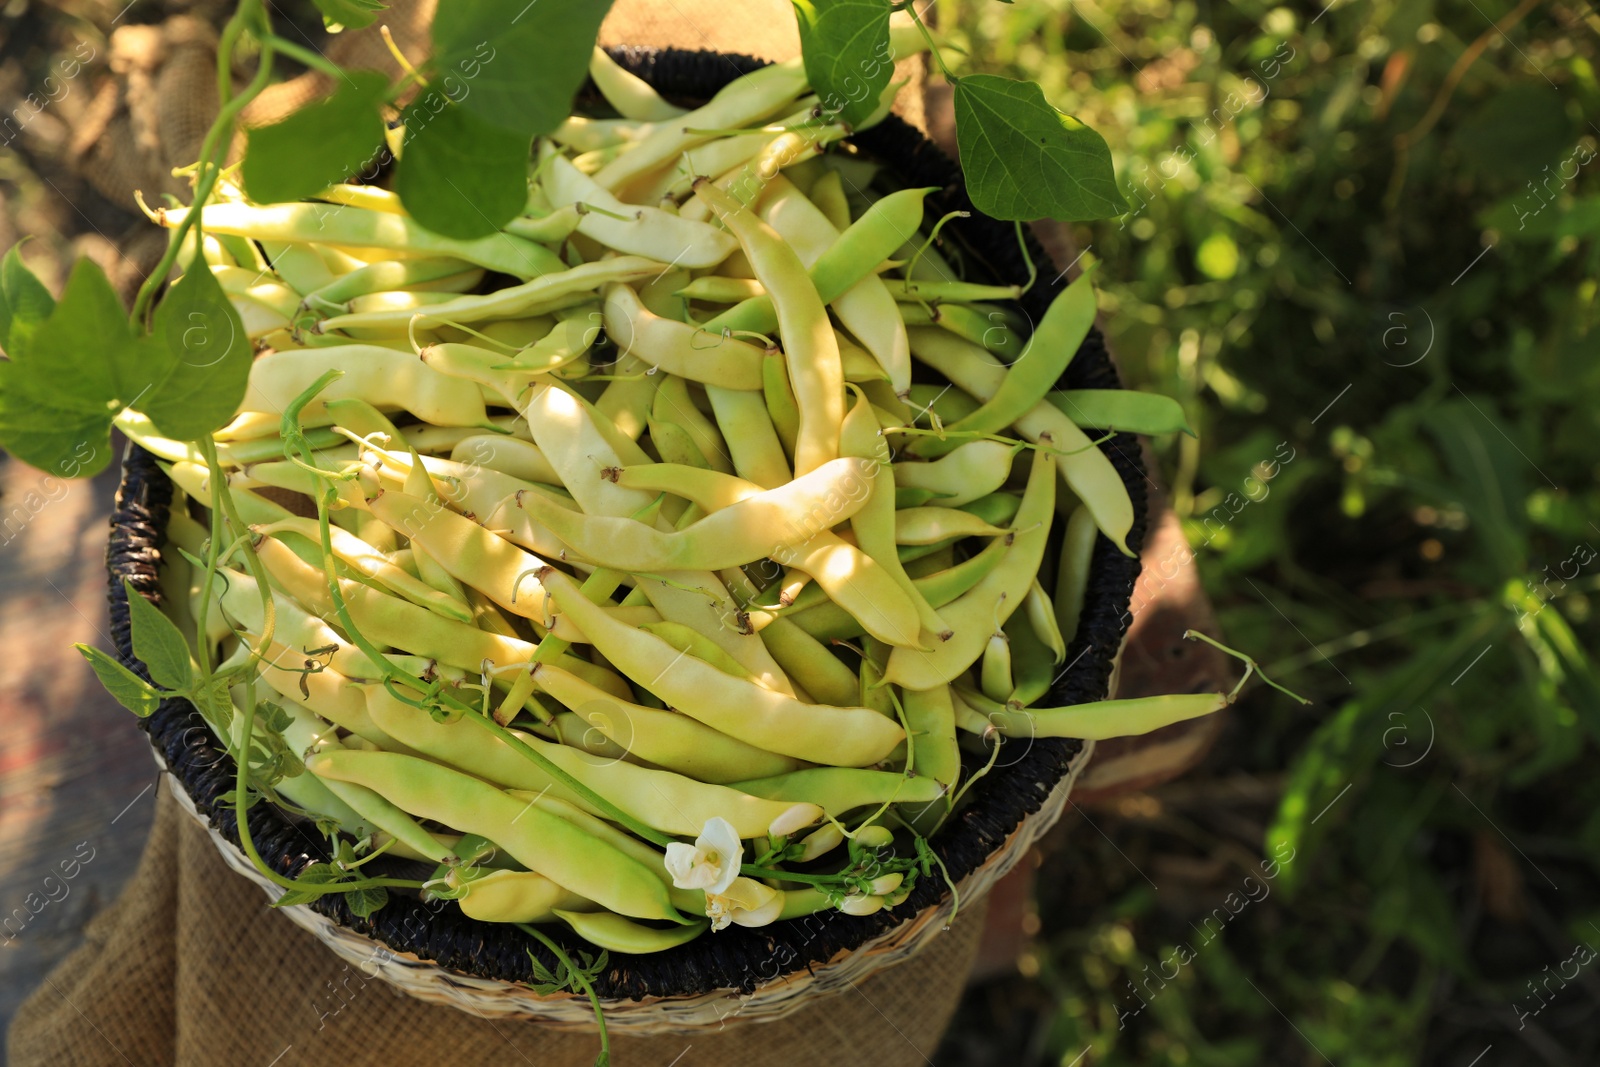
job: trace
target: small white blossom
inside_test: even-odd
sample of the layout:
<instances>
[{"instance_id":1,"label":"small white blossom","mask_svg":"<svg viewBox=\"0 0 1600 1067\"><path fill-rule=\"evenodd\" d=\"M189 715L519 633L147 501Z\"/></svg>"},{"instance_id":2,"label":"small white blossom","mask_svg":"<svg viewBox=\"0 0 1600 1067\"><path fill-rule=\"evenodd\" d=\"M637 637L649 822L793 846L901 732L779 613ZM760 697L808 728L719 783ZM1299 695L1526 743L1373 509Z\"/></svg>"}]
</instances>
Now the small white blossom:
<instances>
[{"instance_id":1,"label":"small white blossom","mask_svg":"<svg viewBox=\"0 0 1600 1067\"><path fill-rule=\"evenodd\" d=\"M714 817L708 821L694 845L674 841L666 846L665 865L676 887L684 889L704 889L708 895L725 893L737 877L743 857L742 843L735 828L724 818Z\"/></svg>"}]
</instances>

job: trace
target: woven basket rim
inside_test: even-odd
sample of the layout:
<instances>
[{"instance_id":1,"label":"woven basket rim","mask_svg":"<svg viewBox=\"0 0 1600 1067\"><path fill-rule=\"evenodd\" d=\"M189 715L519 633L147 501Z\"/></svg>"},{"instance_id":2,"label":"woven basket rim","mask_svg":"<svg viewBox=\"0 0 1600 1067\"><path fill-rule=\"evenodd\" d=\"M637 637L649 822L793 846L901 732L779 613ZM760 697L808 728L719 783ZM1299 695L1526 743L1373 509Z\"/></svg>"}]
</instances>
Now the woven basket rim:
<instances>
[{"instance_id":1,"label":"woven basket rim","mask_svg":"<svg viewBox=\"0 0 1600 1067\"><path fill-rule=\"evenodd\" d=\"M905 916L918 916L947 902L948 891L938 879L922 879L907 904L891 915L853 917L832 913L824 931L799 938L800 919L755 930L737 927L649 957L614 956L595 986L601 997L613 1003L742 993L802 971L815 971L903 926ZM472 981L526 982L532 976L525 935L401 897L365 920L351 915L340 897L330 895L306 906L337 926ZM1077 742L1042 738L972 788L972 802L931 842L959 883L998 859L1025 825L1039 834L1055 818L1034 818L1076 764L1085 746ZM1023 278L1026 270L1011 227L974 212L954 163L919 132L893 116L851 140L909 185L938 187L927 199L934 217L956 209L974 213L943 231L996 278ZM121 659L143 677L148 674L132 653L123 580L148 599L161 603L157 576L172 485L150 454L130 446L116 502L107 559L113 642ZM1113 660L1128 622L1128 604L1140 562L1122 554L1102 535L1095 544L1082 622L1049 699L1054 704L1081 703L1105 697ZM218 801L233 785L234 764L187 701L171 700L143 723L158 754L196 810L241 862L235 813ZM766 64L751 57L712 52L622 47L609 50L618 61L678 101L703 100L736 75ZM258 804L249 815L253 839L266 862L287 877L328 858L321 846L270 805ZM1127 543L1137 554L1146 528L1144 476L1137 439L1118 433L1101 442L1132 496L1136 519ZM1117 389L1121 386L1097 328L1093 329L1057 387ZM1041 280L1021 301L1031 320L1036 322L1061 285ZM762 966L778 956L791 961L788 969L769 975ZM555 939L577 948L576 935L551 929ZM1049 260L1030 237L1034 261Z\"/></svg>"}]
</instances>

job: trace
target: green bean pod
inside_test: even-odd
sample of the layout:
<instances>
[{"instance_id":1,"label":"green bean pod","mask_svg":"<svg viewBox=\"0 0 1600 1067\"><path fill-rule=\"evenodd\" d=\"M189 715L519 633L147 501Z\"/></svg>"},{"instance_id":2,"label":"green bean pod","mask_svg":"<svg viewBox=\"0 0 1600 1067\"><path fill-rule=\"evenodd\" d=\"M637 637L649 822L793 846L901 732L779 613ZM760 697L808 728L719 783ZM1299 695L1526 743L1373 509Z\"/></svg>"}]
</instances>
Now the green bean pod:
<instances>
[{"instance_id":1,"label":"green bean pod","mask_svg":"<svg viewBox=\"0 0 1600 1067\"><path fill-rule=\"evenodd\" d=\"M415 318L417 326L480 322L493 319L508 319L554 311L591 300L593 294L608 282L642 280L661 271L663 263L637 256L621 256L614 258L585 263L487 294L460 295L422 311L401 310L339 315L324 320L318 327L323 332L358 328L391 330L403 333Z\"/></svg>"},{"instance_id":2,"label":"green bean pod","mask_svg":"<svg viewBox=\"0 0 1600 1067\"><path fill-rule=\"evenodd\" d=\"M1154 436L1178 432L1196 436L1188 424L1181 404L1173 397L1125 389L1084 389L1055 391L1046 394L1046 399L1080 426Z\"/></svg>"},{"instance_id":3,"label":"green bean pod","mask_svg":"<svg viewBox=\"0 0 1600 1067\"><path fill-rule=\"evenodd\" d=\"M661 928L648 927L610 912L594 912L554 909L554 914L562 919L587 942L605 950L640 955L669 950L694 939L708 928L709 922L703 920L693 924Z\"/></svg>"},{"instance_id":4,"label":"green bean pod","mask_svg":"<svg viewBox=\"0 0 1600 1067\"><path fill-rule=\"evenodd\" d=\"M1087 589L1094 546L1100 532L1091 511L1085 506L1078 506L1068 518L1059 559L1053 608L1063 643L1070 644L1078 630Z\"/></svg>"},{"instance_id":5,"label":"green bean pod","mask_svg":"<svg viewBox=\"0 0 1600 1067\"><path fill-rule=\"evenodd\" d=\"M1126 554L1132 554L1125 542L1133 522L1133 508L1124 483L1108 457L1068 418L1047 401L1041 401L1015 422L1016 431L1024 438L1035 443L1048 433L1055 449L1060 450L1060 477L1091 510L1101 531ZM945 331L917 328L909 331L913 353L959 387L983 401L995 396L1004 380L1004 370L994 365L989 355Z\"/></svg>"},{"instance_id":6,"label":"green bean pod","mask_svg":"<svg viewBox=\"0 0 1600 1067\"><path fill-rule=\"evenodd\" d=\"M489 838L525 866L578 895L628 916L684 922L659 879L643 864L561 818L528 805L489 784L449 768L412 757L390 753L340 750L319 753L307 761L308 768L324 780L331 778L366 786L410 813Z\"/></svg>"},{"instance_id":7,"label":"green bean pod","mask_svg":"<svg viewBox=\"0 0 1600 1067\"><path fill-rule=\"evenodd\" d=\"M814 803L835 818L854 809L888 803L928 803L944 796L944 787L932 777L906 775L885 771L838 767L817 767L778 776L735 783L733 787L752 795L778 800ZM882 722L882 716L873 716Z\"/></svg>"},{"instance_id":8,"label":"green bean pod","mask_svg":"<svg viewBox=\"0 0 1600 1067\"><path fill-rule=\"evenodd\" d=\"M1058 708L996 711L987 717L1007 737L1062 737L1099 740L1146 734L1171 724L1214 713L1229 705L1228 696L1218 693L1192 693L1104 701ZM748 782L734 786L743 789Z\"/></svg>"},{"instance_id":9,"label":"green bean pod","mask_svg":"<svg viewBox=\"0 0 1600 1067\"><path fill-rule=\"evenodd\" d=\"M996 542L1011 542L1005 558L989 574L949 606L941 606L941 614L955 629L954 637L924 654L899 647L892 652L885 677L905 688L929 689L951 682L981 656L992 632L1021 604L1038 571L1048 536L1055 498L1055 459L1051 451L1036 450L1027 486L1011 535Z\"/></svg>"},{"instance_id":10,"label":"green bean pod","mask_svg":"<svg viewBox=\"0 0 1600 1067\"><path fill-rule=\"evenodd\" d=\"M691 836L700 833L709 818L725 817L745 839L766 835L771 824L780 819L799 819L803 825L821 816L815 809L792 810L795 804L750 796L728 786L703 782L669 771L645 767L613 759L600 759L569 746L547 742L530 735L520 735L524 743L634 819L669 834ZM508 788L548 792L589 811L584 801L476 719L467 716L450 723L439 723L426 711L399 700L381 686L362 686L373 721L405 744L478 777ZM544 684L537 676L547 669L540 664L535 683Z\"/></svg>"},{"instance_id":11,"label":"green bean pod","mask_svg":"<svg viewBox=\"0 0 1600 1067\"><path fill-rule=\"evenodd\" d=\"M957 507L997 491L1009 477L1017 446L993 440L980 439L967 441L939 459L926 462L899 462L893 465L894 484L903 488L924 489L936 494L942 506Z\"/></svg>"},{"instance_id":12,"label":"green bean pod","mask_svg":"<svg viewBox=\"0 0 1600 1067\"><path fill-rule=\"evenodd\" d=\"M449 239L424 228L405 215L356 207L308 203L291 203L259 206L233 202L209 204L202 209L201 224L208 233L296 243L317 242L330 245L455 258L482 267L526 279L566 269L556 254L532 242L501 233L469 240ZM171 228L182 224L190 209L158 209L158 223Z\"/></svg>"},{"instance_id":13,"label":"green bean pod","mask_svg":"<svg viewBox=\"0 0 1600 1067\"><path fill-rule=\"evenodd\" d=\"M1004 535L1006 530L984 521L980 516L956 508L936 506L925 506L900 510L895 513L895 542L904 545L928 545L954 538L977 536L991 537Z\"/></svg>"},{"instance_id":14,"label":"green bean pod","mask_svg":"<svg viewBox=\"0 0 1600 1067\"><path fill-rule=\"evenodd\" d=\"M783 670L819 702L839 706L847 706L856 702L859 696L856 677L828 648L786 619L776 618L759 631L760 637Z\"/></svg>"},{"instance_id":15,"label":"green bean pod","mask_svg":"<svg viewBox=\"0 0 1600 1067\"><path fill-rule=\"evenodd\" d=\"M941 456L955 448L960 438L954 435L964 431L994 435L1014 423L1037 404L1041 395L1055 386L1093 326L1097 308L1088 270L1071 283L1052 302L1019 355L1008 368L998 388L977 410L945 427L951 437L923 437L912 442L907 451L930 458Z\"/></svg>"},{"instance_id":16,"label":"green bean pod","mask_svg":"<svg viewBox=\"0 0 1600 1067\"><path fill-rule=\"evenodd\" d=\"M762 395L726 388L711 383L706 389L718 427L727 446L732 466L741 478L765 489L775 489L792 479L792 471Z\"/></svg>"}]
</instances>

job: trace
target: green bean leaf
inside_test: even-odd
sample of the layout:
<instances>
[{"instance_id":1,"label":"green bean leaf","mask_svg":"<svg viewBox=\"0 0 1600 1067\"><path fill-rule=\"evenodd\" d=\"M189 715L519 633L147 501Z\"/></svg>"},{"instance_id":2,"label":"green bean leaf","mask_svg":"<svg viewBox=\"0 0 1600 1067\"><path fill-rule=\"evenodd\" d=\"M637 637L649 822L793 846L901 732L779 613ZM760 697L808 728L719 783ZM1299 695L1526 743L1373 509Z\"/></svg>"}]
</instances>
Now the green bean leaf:
<instances>
[{"instance_id":1,"label":"green bean leaf","mask_svg":"<svg viewBox=\"0 0 1600 1067\"><path fill-rule=\"evenodd\" d=\"M49 316L55 305L54 298L21 258L20 249L23 242L18 242L9 249L0 265L0 348L14 358L24 352L34 332Z\"/></svg>"},{"instance_id":2,"label":"green bean leaf","mask_svg":"<svg viewBox=\"0 0 1600 1067\"><path fill-rule=\"evenodd\" d=\"M856 126L874 112L894 70L889 31L890 4L885 0L793 0L799 26L803 62L809 82L819 97L825 117Z\"/></svg>"},{"instance_id":3,"label":"green bean leaf","mask_svg":"<svg viewBox=\"0 0 1600 1067\"><path fill-rule=\"evenodd\" d=\"M330 30L341 29L359 29L371 24L381 13L387 9L387 5L379 0L313 0L316 6L323 16L325 24Z\"/></svg>"},{"instance_id":4,"label":"green bean leaf","mask_svg":"<svg viewBox=\"0 0 1600 1067\"><path fill-rule=\"evenodd\" d=\"M384 123L379 110L389 85L387 76L377 71L358 70L345 73L344 81L328 99L298 109L280 122L248 130L241 174L248 197L259 203L292 202L310 197L355 172L384 145Z\"/></svg>"},{"instance_id":5,"label":"green bean leaf","mask_svg":"<svg viewBox=\"0 0 1600 1067\"><path fill-rule=\"evenodd\" d=\"M91 261L82 258L74 265L61 299L31 333L24 347L10 351L11 360L0 364L0 443L20 460L59 476L70 477L93 475L109 461L108 438L112 417L138 400L165 377L166 359L154 340L134 335L119 301L103 271Z\"/></svg>"},{"instance_id":6,"label":"green bean leaf","mask_svg":"<svg viewBox=\"0 0 1600 1067\"><path fill-rule=\"evenodd\" d=\"M347 906L353 915L362 918L367 918L387 904L388 900L387 890L381 886L346 891L343 895Z\"/></svg>"},{"instance_id":7,"label":"green bean leaf","mask_svg":"<svg viewBox=\"0 0 1600 1067\"><path fill-rule=\"evenodd\" d=\"M527 201L527 179L531 137L494 125L448 101L436 91L428 91L405 110L406 136L394 188L416 221L442 235L459 239L471 239L495 233L502 225L520 213Z\"/></svg>"},{"instance_id":8,"label":"green bean leaf","mask_svg":"<svg viewBox=\"0 0 1600 1067\"><path fill-rule=\"evenodd\" d=\"M1099 390L1057 390L1046 395L1048 400L1081 427L1149 435L1157 435L1178 432L1197 436L1187 423L1182 406L1173 397L1124 389Z\"/></svg>"},{"instance_id":9,"label":"green bean leaf","mask_svg":"<svg viewBox=\"0 0 1600 1067\"><path fill-rule=\"evenodd\" d=\"M342 880L343 874L330 863L317 863L309 866L300 873L295 881L314 885L329 885ZM324 895L314 890L298 889L289 889L274 902L273 907L284 907L311 902Z\"/></svg>"},{"instance_id":10,"label":"green bean leaf","mask_svg":"<svg viewBox=\"0 0 1600 1067\"><path fill-rule=\"evenodd\" d=\"M170 690L185 692L192 687L193 672L188 645L178 627L125 580L123 586L129 604L130 628L134 654L147 668L153 681Z\"/></svg>"},{"instance_id":11,"label":"green bean leaf","mask_svg":"<svg viewBox=\"0 0 1600 1067\"><path fill-rule=\"evenodd\" d=\"M1031 220L1046 217L1066 222L1112 217L1129 210L1115 183L1109 149L1100 134L1050 105L1038 85L985 74L962 76L953 87L959 152L969 194L976 208L1000 220Z\"/></svg>"},{"instance_id":12,"label":"green bean leaf","mask_svg":"<svg viewBox=\"0 0 1600 1067\"><path fill-rule=\"evenodd\" d=\"M153 316L154 338L164 345L171 362L167 377L138 404L140 412L150 418L163 435L176 440L197 440L226 424L236 413L246 391L253 353L243 322L205 262L197 256L187 271L168 290Z\"/></svg>"},{"instance_id":13,"label":"green bean leaf","mask_svg":"<svg viewBox=\"0 0 1600 1067\"><path fill-rule=\"evenodd\" d=\"M574 97L585 80L600 24L611 6L611 0L454 0L440 5L433 23L435 82L453 101L489 124L525 134L524 141L557 128L571 112Z\"/></svg>"},{"instance_id":14,"label":"green bean leaf","mask_svg":"<svg viewBox=\"0 0 1600 1067\"><path fill-rule=\"evenodd\" d=\"M97 648L79 643L74 646L83 656L108 692L125 708L141 718L147 718L158 708L162 695L157 689L136 675L115 658Z\"/></svg>"}]
</instances>

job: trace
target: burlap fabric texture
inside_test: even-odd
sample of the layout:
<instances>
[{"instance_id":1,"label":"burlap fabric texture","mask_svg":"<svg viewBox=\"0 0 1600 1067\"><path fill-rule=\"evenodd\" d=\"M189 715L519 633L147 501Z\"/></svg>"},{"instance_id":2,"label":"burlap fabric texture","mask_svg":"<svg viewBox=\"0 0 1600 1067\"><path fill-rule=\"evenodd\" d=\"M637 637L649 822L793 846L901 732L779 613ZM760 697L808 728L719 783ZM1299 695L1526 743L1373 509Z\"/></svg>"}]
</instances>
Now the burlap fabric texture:
<instances>
[{"instance_id":1,"label":"burlap fabric texture","mask_svg":"<svg viewBox=\"0 0 1600 1067\"><path fill-rule=\"evenodd\" d=\"M18 1012L7 1039L8 1062L15 1066L114 1065L366 1064L405 1065L496 1061L559 1067L591 1063L597 1047L595 1036L553 1032L532 1023L491 1021L418 1001L342 962L269 906L259 890L227 869L204 830L185 814L162 786L157 818L138 872L117 903L90 922L84 945L51 973ZM954 1009L978 946L985 911L980 901L916 958L779 1021L739 1026L739 1000L730 998L727 1020L699 1037L614 1038L614 1064L701 1067L811 1064L844 1059L890 1067L928 1062ZM215 106L212 34L190 17L127 32L114 93L100 101L103 138L83 138L77 161L106 195L121 200L136 188L165 189L171 164L190 162ZM714 49L786 59L799 49L793 18L786 0L619 0L601 35L605 43ZM247 121L265 123L328 91L321 75L307 74L275 86L251 107ZM325 51L343 65L392 71L394 62L374 31L335 36ZM396 3L387 21L403 52L421 59L433 4ZM922 124L922 97L914 84L903 96L907 120Z\"/></svg>"},{"instance_id":2,"label":"burlap fabric texture","mask_svg":"<svg viewBox=\"0 0 1600 1067\"><path fill-rule=\"evenodd\" d=\"M215 1067L221 1065L383 1064L387 1067L498 1062L555 1067L590 1064L598 1046L594 1035L552 1032L533 1023L484 1020L451 1008L422 1003L348 965L268 906L263 893L227 869L204 830L180 809L163 784L155 824L139 869L118 903L91 922L84 945L51 973L17 1014L8 1039L12 1067ZM983 905L979 902L913 961L880 973L845 995L824 999L780 1021L739 1025L739 999L730 999L725 1024L702 1035L612 1039L616 1067L787 1067L839 1061L894 1067L927 1063L958 998L983 926Z\"/></svg>"}]
</instances>

